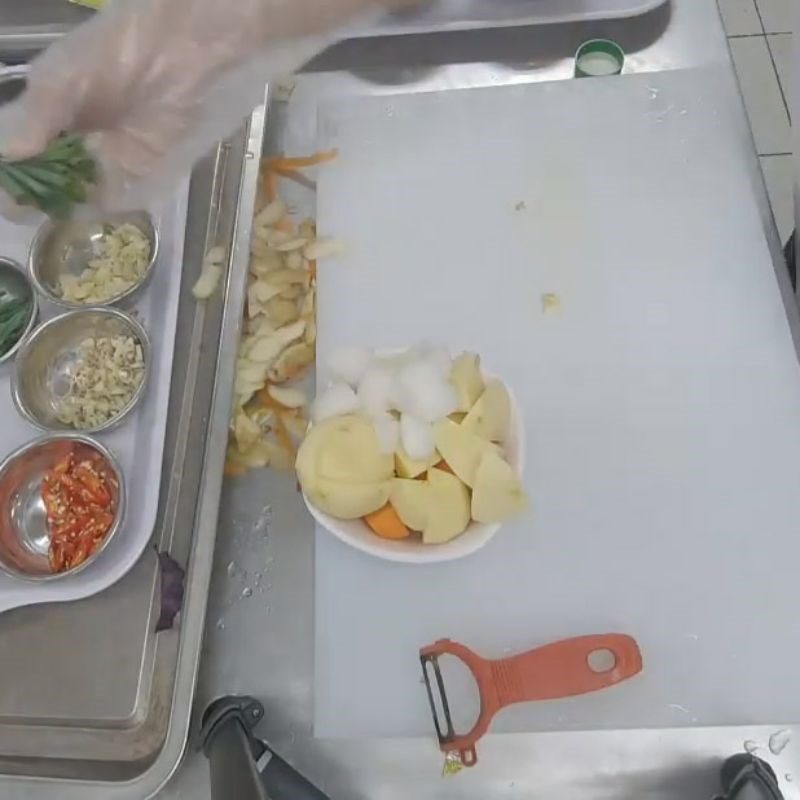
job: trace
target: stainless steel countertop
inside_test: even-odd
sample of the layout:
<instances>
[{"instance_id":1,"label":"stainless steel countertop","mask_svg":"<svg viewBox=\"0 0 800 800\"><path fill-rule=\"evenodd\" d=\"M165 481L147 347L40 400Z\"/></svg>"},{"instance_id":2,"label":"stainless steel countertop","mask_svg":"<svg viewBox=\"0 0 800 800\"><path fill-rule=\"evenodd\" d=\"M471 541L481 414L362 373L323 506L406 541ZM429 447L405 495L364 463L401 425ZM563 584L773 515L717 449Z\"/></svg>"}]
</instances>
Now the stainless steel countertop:
<instances>
[{"instance_id":1,"label":"stainless steel countertop","mask_svg":"<svg viewBox=\"0 0 800 800\"><path fill-rule=\"evenodd\" d=\"M776 768L788 800L800 800L800 749L794 741L778 756L771 756L767 746L770 733L787 726L783 720L764 728L725 728L492 736L482 740L480 767L448 779L440 778L441 758L432 740L324 741L311 738L313 667L313 528L300 504L292 478L254 473L226 487L221 514L204 649L195 704L198 713L214 698L227 693L250 693L265 702L267 715L257 732L336 798L524 798L642 798L709 798L717 789L717 771L722 758L743 749L745 740L754 740ZM598 33L618 40L628 52L627 69L635 72L695 68L700 82L707 69L733 72L715 0L672 0L671 5L637 20L601 24L498 31L384 41L347 42L314 64L319 73L299 79L294 106L321 94L395 92L389 82L401 77L419 79L421 87L489 85L570 77L572 45ZM162 800L208 799L207 763L203 757L191 751L178 774L159 796ZM780 248L755 152L750 146L753 181L780 282L788 303L793 303L779 259ZM732 91L731 102L740 124L736 134L751 142L739 96ZM343 62L359 64L359 76L331 70ZM293 130L293 144L304 143L305 130ZM439 64L430 71L409 67Z\"/></svg>"},{"instance_id":2,"label":"stainless steel countertop","mask_svg":"<svg viewBox=\"0 0 800 800\"><path fill-rule=\"evenodd\" d=\"M217 696L233 693L251 694L262 700L268 712L257 733L337 799L518 798L545 797L549 800L707 798L716 790L716 774L721 758L741 750L746 739L756 741L777 768L788 800L800 800L800 751L795 740L777 757L768 756L768 735L786 726L782 720L772 727L659 730L492 736L481 741L481 766L448 779L440 779L441 757L432 738L371 741L324 741L311 738L313 667L313 524L300 503L293 478L259 471L224 487L205 637L195 703L195 718ZM696 69L699 82L708 69L733 74L715 0L673 0L670 4L637 19L615 22L467 32L346 42L316 60L298 82L292 97L290 119L268 124L270 132L279 128L297 151L314 147L313 111L320 95L405 92L409 80L420 90L570 78L573 52L580 41L599 35L617 39L627 52L627 72ZM32 17L51 20L44 39L50 39L86 14L61 0L0 0L0 25L29 24ZM181 769L159 795L160 800L204 800L209 797L207 761L190 746ZM768 240L777 266L780 248L753 145L749 165ZM751 139L739 98L733 91L729 102L739 122L736 134L749 143ZM20 32L18 53L31 52L31 37ZM777 272L788 303L793 303L783 271ZM34 784L24 794L32 800L41 795Z\"/></svg>"}]
</instances>

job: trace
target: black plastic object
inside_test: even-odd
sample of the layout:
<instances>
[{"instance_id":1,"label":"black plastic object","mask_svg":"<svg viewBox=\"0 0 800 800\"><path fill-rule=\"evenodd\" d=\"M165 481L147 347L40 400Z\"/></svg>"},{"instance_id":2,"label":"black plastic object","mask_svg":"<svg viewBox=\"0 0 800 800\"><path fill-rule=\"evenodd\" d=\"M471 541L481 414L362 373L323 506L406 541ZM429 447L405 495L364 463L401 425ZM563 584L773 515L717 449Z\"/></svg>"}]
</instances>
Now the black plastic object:
<instances>
[{"instance_id":1,"label":"black plastic object","mask_svg":"<svg viewBox=\"0 0 800 800\"><path fill-rule=\"evenodd\" d=\"M796 257L796 244L797 232L794 230L786 244L784 250L784 255L789 273L792 287L796 292L797 288L797 277L795 255Z\"/></svg>"},{"instance_id":2,"label":"black plastic object","mask_svg":"<svg viewBox=\"0 0 800 800\"><path fill-rule=\"evenodd\" d=\"M330 800L330 798L314 786L284 760L266 743L254 737L252 731L264 716L264 709L259 701L247 696L227 696L214 701L206 710L199 736L199 746L210 761L211 800Z\"/></svg>"},{"instance_id":3,"label":"black plastic object","mask_svg":"<svg viewBox=\"0 0 800 800\"><path fill-rule=\"evenodd\" d=\"M723 791L723 795L717 800L756 800L785 800L779 788L776 776L771 766L761 759L747 753L741 753L728 758L722 765L720 774Z\"/></svg>"}]
</instances>

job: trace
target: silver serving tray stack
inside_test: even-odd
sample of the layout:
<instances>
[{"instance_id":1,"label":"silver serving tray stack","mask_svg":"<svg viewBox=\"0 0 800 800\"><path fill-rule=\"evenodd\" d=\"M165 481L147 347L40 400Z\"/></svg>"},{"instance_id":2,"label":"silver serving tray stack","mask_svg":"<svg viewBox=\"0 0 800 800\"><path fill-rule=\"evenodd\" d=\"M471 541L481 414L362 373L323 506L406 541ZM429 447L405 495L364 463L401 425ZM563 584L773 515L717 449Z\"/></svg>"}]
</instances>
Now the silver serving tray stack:
<instances>
[{"instance_id":1,"label":"silver serving tray stack","mask_svg":"<svg viewBox=\"0 0 800 800\"><path fill-rule=\"evenodd\" d=\"M264 112L259 108L245 127L196 167L191 182L175 349L160 497L153 545L125 578L103 594L86 600L11 610L0 617L0 797L146 797L158 790L178 765L186 742L211 566L227 434L231 390L243 299ZM156 549L167 551L187 569L185 611L174 630L154 633L160 607ZM207 250L219 243L229 252L228 274L217 297L199 305L190 292Z\"/></svg>"}]
</instances>

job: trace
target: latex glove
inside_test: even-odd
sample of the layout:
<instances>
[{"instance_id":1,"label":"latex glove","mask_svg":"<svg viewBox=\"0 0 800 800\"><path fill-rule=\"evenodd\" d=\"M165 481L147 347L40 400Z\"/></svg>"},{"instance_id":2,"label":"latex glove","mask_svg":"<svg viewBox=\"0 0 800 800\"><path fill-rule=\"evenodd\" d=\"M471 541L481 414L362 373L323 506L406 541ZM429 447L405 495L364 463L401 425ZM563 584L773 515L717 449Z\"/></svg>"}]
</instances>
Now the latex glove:
<instances>
[{"instance_id":1,"label":"latex glove","mask_svg":"<svg viewBox=\"0 0 800 800\"><path fill-rule=\"evenodd\" d=\"M25 122L20 104L14 103L0 107L0 155L12 149L11 144L19 134L20 130L24 130ZM0 189L0 216L9 221L24 225L37 225L44 219L44 215L31 207L18 206L11 197L4 191Z\"/></svg>"},{"instance_id":2,"label":"latex glove","mask_svg":"<svg viewBox=\"0 0 800 800\"><path fill-rule=\"evenodd\" d=\"M32 63L27 89L19 101L21 108L4 107L3 115L22 117L9 134L6 123L5 154L16 159L39 153L62 131L86 133L88 145L100 165L101 185L93 202L108 208L138 207L180 177L219 140L230 134L263 98L264 86L271 79L291 73L338 38L333 30L375 9L375 0L118 0L54 44ZM386 0L390 6L408 0Z\"/></svg>"}]
</instances>

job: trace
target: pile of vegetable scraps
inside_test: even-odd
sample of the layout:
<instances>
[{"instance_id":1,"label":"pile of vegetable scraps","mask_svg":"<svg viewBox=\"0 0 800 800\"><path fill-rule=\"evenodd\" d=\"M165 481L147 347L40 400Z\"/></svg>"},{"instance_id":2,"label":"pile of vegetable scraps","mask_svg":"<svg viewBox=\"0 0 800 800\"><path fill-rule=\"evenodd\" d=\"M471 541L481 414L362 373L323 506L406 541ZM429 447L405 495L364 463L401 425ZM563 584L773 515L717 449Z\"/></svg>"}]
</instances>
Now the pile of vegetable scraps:
<instances>
[{"instance_id":1,"label":"pile of vegetable scraps","mask_svg":"<svg viewBox=\"0 0 800 800\"><path fill-rule=\"evenodd\" d=\"M288 471L293 468L297 442L304 436L308 423L306 409L309 399L300 384L315 359L316 331L315 311L317 260L337 255L340 248L336 241L317 239L315 222L311 218L295 223L288 205L279 195L279 181L288 179L313 192L315 184L301 171L334 159L336 152L322 152L305 158L271 157L262 161L262 179L253 226L244 331L240 344L234 390L234 407L225 474L240 475L250 469L269 466ZM211 278L220 272L214 252L195 288L195 295L202 300L213 290Z\"/></svg>"}]
</instances>

